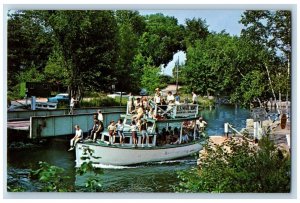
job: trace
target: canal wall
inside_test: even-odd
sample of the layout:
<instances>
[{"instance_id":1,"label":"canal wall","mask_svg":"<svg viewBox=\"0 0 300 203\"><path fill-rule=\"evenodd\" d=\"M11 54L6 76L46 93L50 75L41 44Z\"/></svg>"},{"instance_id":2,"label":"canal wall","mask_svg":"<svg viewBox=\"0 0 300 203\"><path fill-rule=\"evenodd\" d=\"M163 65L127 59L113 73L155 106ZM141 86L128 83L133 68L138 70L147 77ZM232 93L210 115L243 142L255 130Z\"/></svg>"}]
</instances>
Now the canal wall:
<instances>
[{"instance_id":1,"label":"canal wall","mask_svg":"<svg viewBox=\"0 0 300 203\"><path fill-rule=\"evenodd\" d=\"M39 110L19 111L8 111L7 114L7 119L8 121L19 120L29 120L31 116L32 117L47 116L51 116L68 115L69 113L69 109L58 109L54 110ZM126 106L112 106L108 107L104 107L86 108L75 109L73 114L87 114L96 113L98 109L101 109L103 113L108 112L126 112Z\"/></svg>"},{"instance_id":2,"label":"canal wall","mask_svg":"<svg viewBox=\"0 0 300 203\"><path fill-rule=\"evenodd\" d=\"M93 118L94 113L90 113L88 114L62 115L39 116L30 117L29 138L33 139L36 138L41 138L54 137L66 135L74 134L75 132L74 126L78 124L85 134L92 128L94 123ZM106 128L111 120L117 121L120 117L120 113L121 114L125 113L125 111L120 111L118 112L103 112L104 121L103 122Z\"/></svg>"}]
</instances>

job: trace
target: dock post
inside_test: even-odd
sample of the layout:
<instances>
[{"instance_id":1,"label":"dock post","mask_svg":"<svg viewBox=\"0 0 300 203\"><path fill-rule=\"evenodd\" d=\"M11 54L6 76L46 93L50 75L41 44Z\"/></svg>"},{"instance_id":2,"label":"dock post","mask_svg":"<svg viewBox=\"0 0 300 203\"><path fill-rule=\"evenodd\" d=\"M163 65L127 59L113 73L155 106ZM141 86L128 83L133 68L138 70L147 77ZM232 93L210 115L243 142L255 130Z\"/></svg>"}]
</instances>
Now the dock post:
<instances>
[{"instance_id":1,"label":"dock post","mask_svg":"<svg viewBox=\"0 0 300 203\"><path fill-rule=\"evenodd\" d=\"M228 127L228 123L224 123L224 132L226 137L228 138L229 132Z\"/></svg>"},{"instance_id":2,"label":"dock post","mask_svg":"<svg viewBox=\"0 0 300 203\"><path fill-rule=\"evenodd\" d=\"M258 129L259 125L258 122L254 122L254 130L253 137L255 141L256 142L257 142L258 134Z\"/></svg>"}]
</instances>

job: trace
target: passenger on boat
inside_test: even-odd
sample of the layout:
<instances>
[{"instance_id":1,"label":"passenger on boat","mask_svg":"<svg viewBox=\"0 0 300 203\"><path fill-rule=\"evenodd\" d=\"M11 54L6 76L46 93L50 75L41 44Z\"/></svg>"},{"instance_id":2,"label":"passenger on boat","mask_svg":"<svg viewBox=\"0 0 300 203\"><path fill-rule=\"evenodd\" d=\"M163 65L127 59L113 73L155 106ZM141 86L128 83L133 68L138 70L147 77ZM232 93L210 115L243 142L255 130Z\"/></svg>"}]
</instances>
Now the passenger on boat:
<instances>
[{"instance_id":1,"label":"passenger on boat","mask_svg":"<svg viewBox=\"0 0 300 203\"><path fill-rule=\"evenodd\" d=\"M80 128L79 125L75 125L75 135L70 141L70 149L67 151L69 151L73 150L77 143L78 142L82 140L83 138L83 132Z\"/></svg>"},{"instance_id":2,"label":"passenger on boat","mask_svg":"<svg viewBox=\"0 0 300 203\"><path fill-rule=\"evenodd\" d=\"M175 104L178 105L180 104L180 97L178 93L179 92L176 92L175 97Z\"/></svg>"},{"instance_id":3,"label":"passenger on boat","mask_svg":"<svg viewBox=\"0 0 300 203\"><path fill-rule=\"evenodd\" d=\"M166 144L171 144L172 142L173 132L171 128L171 126L169 126L167 131L166 132Z\"/></svg>"},{"instance_id":4,"label":"passenger on boat","mask_svg":"<svg viewBox=\"0 0 300 203\"><path fill-rule=\"evenodd\" d=\"M148 101L146 97L142 97L142 107L145 111L148 107Z\"/></svg>"},{"instance_id":5,"label":"passenger on boat","mask_svg":"<svg viewBox=\"0 0 300 203\"><path fill-rule=\"evenodd\" d=\"M134 110L134 96L133 98L131 91L129 94L128 101L129 113L132 113Z\"/></svg>"},{"instance_id":6,"label":"passenger on boat","mask_svg":"<svg viewBox=\"0 0 300 203\"><path fill-rule=\"evenodd\" d=\"M153 119L154 117L154 112L152 107L149 107L148 116L147 114L148 118L149 118Z\"/></svg>"},{"instance_id":7,"label":"passenger on boat","mask_svg":"<svg viewBox=\"0 0 300 203\"><path fill-rule=\"evenodd\" d=\"M117 124L116 127L117 134L120 138L120 143L123 147L123 145L125 138L123 131L124 127L123 120L121 119L119 119Z\"/></svg>"},{"instance_id":8,"label":"passenger on boat","mask_svg":"<svg viewBox=\"0 0 300 203\"><path fill-rule=\"evenodd\" d=\"M130 128L132 133L133 147L137 147L137 132L138 130L135 120L132 120L132 122Z\"/></svg>"},{"instance_id":9,"label":"passenger on boat","mask_svg":"<svg viewBox=\"0 0 300 203\"><path fill-rule=\"evenodd\" d=\"M132 115L132 120L137 120L142 118L144 114L143 108L141 107L139 107L137 111L137 114L133 116Z\"/></svg>"},{"instance_id":10,"label":"passenger on boat","mask_svg":"<svg viewBox=\"0 0 300 203\"><path fill-rule=\"evenodd\" d=\"M89 133L87 139L91 139L96 131L97 127L97 122L98 122L97 118L95 118L97 116L94 116L94 120L94 124L91 130L89 130Z\"/></svg>"},{"instance_id":11,"label":"passenger on boat","mask_svg":"<svg viewBox=\"0 0 300 203\"><path fill-rule=\"evenodd\" d=\"M171 143L169 144L179 144L179 129L176 127L175 127L172 135L171 136Z\"/></svg>"},{"instance_id":12,"label":"passenger on boat","mask_svg":"<svg viewBox=\"0 0 300 203\"><path fill-rule=\"evenodd\" d=\"M157 88L155 89L156 93L155 91L154 101L157 105L161 105L161 96L159 88Z\"/></svg>"},{"instance_id":13,"label":"passenger on boat","mask_svg":"<svg viewBox=\"0 0 300 203\"><path fill-rule=\"evenodd\" d=\"M204 132L205 126L206 128L207 123L208 122L204 121L202 117L198 117L200 118L196 121L197 128L199 132L200 133Z\"/></svg>"},{"instance_id":14,"label":"passenger on boat","mask_svg":"<svg viewBox=\"0 0 300 203\"><path fill-rule=\"evenodd\" d=\"M143 119L141 124L140 126L140 130L142 137L142 147L144 147L144 141L146 137L146 143L148 147L150 147L149 142L149 136L147 130L147 121L144 119Z\"/></svg>"},{"instance_id":15,"label":"passenger on boat","mask_svg":"<svg viewBox=\"0 0 300 203\"><path fill-rule=\"evenodd\" d=\"M169 105L171 105L169 104L174 105L175 101L174 95L173 95L171 91L168 92L167 100L167 104Z\"/></svg>"},{"instance_id":16,"label":"passenger on boat","mask_svg":"<svg viewBox=\"0 0 300 203\"><path fill-rule=\"evenodd\" d=\"M101 139L101 131L102 133L104 129L104 125L102 121L98 121L97 119L96 124L95 131L93 135L93 142L96 142L97 136L98 138L99 134Z\"/></svg>"},{"instance_id":17,"label":"passenger on boat","mask_svg":"<svg viewBox=\"0 0 300 203\"><path fill-rule=\"evenodd\" d=\"M98 110L98 112L97 119L103 123L103 115L101 111L102 110Z\"/></svg>"},{"instance_id":18,"label":"passenger on boat","mask_svg":"<svg viewBox=\"0 0 300 203\"><path fill-rule=\"evenodd\" d=\"M94 134L97 130L99 126L99 120L98 122L97 118L94 117L94 124L92 129L90 131L89 129L89 134L87 138L85 139L91 139L94 135Z\"/></svg>"},{"instance_id":19,"label":"passenger on boat","mask_svg":"<svg viewBox=\"0 0 300 203\"><path fill-rule=\"evenodd\" d=\"M189 139L188 134L188 130L185 130L183 134L184 134L182 137L182 143L188 143Z\"/></svg>"},{"instance_id":20,"label":"passenger on boat","mask_svg":"<svg viewBox=\"0 0 300 203\"><path fill-rule=\"evenodd\" d=\"M137 98L134 102L135 112L137 112L137 111L141 106L142 108L142 103L140 98Z\"/></svg>"},{"instance_id":21,"label":"passenger on boat","mask_svg":"<svg viewBox=\"0 0 300 203\"><path fill-rule=\"evenodd\" d=\"M115 135L116 127L113 119L111 122L110 120L110 125L108 126L109 136L109 144L114 144L115 140Z\"/></svg>"}]
</instances>

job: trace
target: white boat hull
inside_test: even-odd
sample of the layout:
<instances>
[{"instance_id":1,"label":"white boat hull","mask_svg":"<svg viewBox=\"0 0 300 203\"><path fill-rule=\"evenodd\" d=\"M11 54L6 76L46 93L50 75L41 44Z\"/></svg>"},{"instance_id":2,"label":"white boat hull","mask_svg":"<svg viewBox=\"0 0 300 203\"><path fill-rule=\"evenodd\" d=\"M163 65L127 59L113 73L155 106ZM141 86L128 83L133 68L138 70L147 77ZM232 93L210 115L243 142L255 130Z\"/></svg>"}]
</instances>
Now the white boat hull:
<instances>
[{"instance_id":1,"label":"white boat hull","mask_svg":"<svg viewBox=\"0 0 300 203\"><path fill-rule=\"evenodd\" d=\"M190 155L194 153L198 153L202 148L202 144L199 142L186 145L179 145L173 146L169 148L160 148L156 147L148 148L125 148L113 146L105 146L89 144L81 143L76 144L76 167L80 167L83 162L90 161L81 159L81 157L85 157L88 156L83 154L86 148L93 150L92 157L89 156L95 167L100 164L109 165L121 166L138 164L148 162L152 162L170 160ZM102 157L97 159L93 158L94 157Z\"/></svg>"}]
</instances>

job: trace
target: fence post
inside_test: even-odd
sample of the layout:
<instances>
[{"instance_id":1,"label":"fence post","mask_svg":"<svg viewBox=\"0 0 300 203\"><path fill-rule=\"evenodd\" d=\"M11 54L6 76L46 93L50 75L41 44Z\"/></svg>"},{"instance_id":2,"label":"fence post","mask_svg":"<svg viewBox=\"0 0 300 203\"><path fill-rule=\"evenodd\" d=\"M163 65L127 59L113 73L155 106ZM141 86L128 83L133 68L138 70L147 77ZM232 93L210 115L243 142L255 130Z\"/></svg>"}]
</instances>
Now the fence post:
<instances>
[{"instance_id":1,"label":"fence post","mask_svg":"<svg viewBox=\"0 0 300 203\"><path fill-rule=\"evenodd\" d=\"M228 138L229 131L228 128L228 123L224 123L224 132L227 138Z\"/></svg>"}]
</instances>

